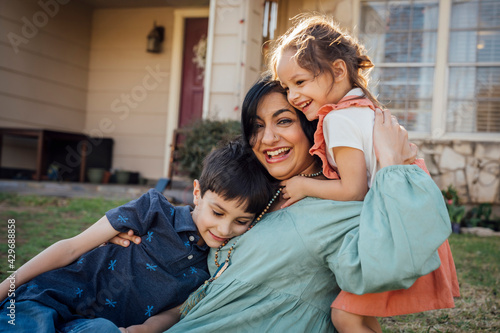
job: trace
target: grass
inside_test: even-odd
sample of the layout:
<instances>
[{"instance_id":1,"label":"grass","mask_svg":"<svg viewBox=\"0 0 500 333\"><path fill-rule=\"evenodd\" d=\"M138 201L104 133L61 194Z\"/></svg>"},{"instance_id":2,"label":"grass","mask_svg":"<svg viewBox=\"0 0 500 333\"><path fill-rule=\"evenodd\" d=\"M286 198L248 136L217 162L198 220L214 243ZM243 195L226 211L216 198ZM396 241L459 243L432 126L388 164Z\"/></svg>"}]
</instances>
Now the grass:
<instances>
[{"instance_id":1,"label":"grass","mask_svg":"<svg viewBox=\"0 0 500 333\"><path fill-rule=\"evenodd\" d=\"M456 266L460 287L461 297L455 300L456 308L431 311L409 315L385 318L380 319L384 332L407 332L411 333L438 332L500 332L500 237L482 238L470 235L460 235L452 234L449 240Z\"/></svg>"},{"instance_id":2,"label":"grass","mask_svg":"<svg viewBox=\"0 0 500 333\"><path fill-rule=\"evenodd\" d=\"M19 267L38 253L58 240L71 237L78 234L103 216L107 210L127 202L127 200L77 199L71 199L43 196L22 196L10 194L0 193L0 280L5 279L8 275L6 271L10 271L8 259L8 219L15 219L15 268Z\"/></svg>"},{"instance_id":3,"label":"grass","mask_svg":"<svg viewBox=\"0 0 500 333\"><path fill-rule=\"evenodd\" d=\"M444 332L500 332L500 237L482 238L470 235L457 235L453 234L449 240L455 261L460 285L461 297L456 300L456 308L439 310L403 316L384 318L380 321L384 332L406 332L411 333ZM106 211L127 201L95 199L67 199L52 197L22 196L0 193L0 279L6 279L9 265L7 255L7 227L9 219L14 219L16 232L15 265L18 267L51 244L63 238L67 238L77 234L99 219Z\"/></svg>"}]
</instances>

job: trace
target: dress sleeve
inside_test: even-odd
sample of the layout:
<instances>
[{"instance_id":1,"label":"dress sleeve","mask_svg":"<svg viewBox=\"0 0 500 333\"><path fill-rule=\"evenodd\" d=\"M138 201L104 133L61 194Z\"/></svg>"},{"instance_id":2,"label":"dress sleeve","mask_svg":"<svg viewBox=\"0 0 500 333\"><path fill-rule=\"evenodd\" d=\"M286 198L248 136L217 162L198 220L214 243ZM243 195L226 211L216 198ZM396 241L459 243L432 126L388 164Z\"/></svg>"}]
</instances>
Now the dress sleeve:
<instances>
[{"instance_id":1,"label":"dress sleeve","mask_svg":"<svg viewBox=\"0 0 500 333\"><path fill-rule=\"evenodd\" d=\"M360 217L359 227L348 232L336 257L330 264L340 288L351 293L362 294L409 288L418 277L428 274L439 267L440 261L437 251L438 247L448 238L451 232L451 225L441 192L431 178L416 166L388 166L378 172L373 186L365 198Z\"/></svg>"},{"instance_id":2,"label":"dress sleeve","mask_svg":"<svg viewBox=\"0 0 500 333\"><path fill-rule=\"evenodd\" d=\"M174 208L166 199L162 194L155 190L151 189L140 197L139 198L119 207L110 210L105 214L113 228L120 232L128 232L131 228L137 235L142 236L151 228L154 223L158 223L160 220L164 220L170 224L172 224L172 217L174 213Z\"/></svg>"}]
</instances>

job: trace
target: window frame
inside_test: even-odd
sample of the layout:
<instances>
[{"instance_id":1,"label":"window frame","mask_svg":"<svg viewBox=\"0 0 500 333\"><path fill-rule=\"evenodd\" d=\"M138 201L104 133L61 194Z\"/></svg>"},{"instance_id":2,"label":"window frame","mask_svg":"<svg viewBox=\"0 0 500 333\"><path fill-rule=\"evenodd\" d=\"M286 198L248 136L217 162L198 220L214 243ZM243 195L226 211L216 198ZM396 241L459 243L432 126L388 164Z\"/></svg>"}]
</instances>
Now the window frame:
<instances>
[{"instance_id":1,"label":"window frame","mask_svg":"<svg viewBox=\"0 0 500 333\"><path fill-rule=\"evenodd\" d=\"M408 131L410 139L425 140L430 139L437 142L443 141L471 141L500 142L500 133L496 132L478 132L474 133L452 132L447 132L446 127L446 118L448 103L449 71L451 67L455 67L466 64L448 63L448 57L452 0L439 0L438 24L437 33L436 59L434 64L433 92L431 116L431 127L430 132ZM355 9L353 17L353 34L359 37L359 28L361 21L361 0L352 0ZM466 63L467 66L483 67L484 66L500 66L500 62L486 63L479 63ZM382 65L375 64L376 67L391 67L391 63L385 63ZM424 67L429 64L422 63L417 67Z\"/></svg>"}]
</instances>

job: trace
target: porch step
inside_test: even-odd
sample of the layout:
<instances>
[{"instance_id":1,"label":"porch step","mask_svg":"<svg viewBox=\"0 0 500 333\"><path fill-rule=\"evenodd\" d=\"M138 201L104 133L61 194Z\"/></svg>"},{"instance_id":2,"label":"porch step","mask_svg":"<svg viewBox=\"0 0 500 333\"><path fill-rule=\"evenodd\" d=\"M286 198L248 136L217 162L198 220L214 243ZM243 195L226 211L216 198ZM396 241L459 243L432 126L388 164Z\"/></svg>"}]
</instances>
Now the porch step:
<instances>
[{"instance_id":1,"label":"porch step","mask_svg":"<svg viewBox=\"0 0 500 333\"><path fill-rule=\"evenodd\" d=\"M26 180L0 180L0 193L14 193L26 195L41 195L65 197L103 198L106 199L127 199L131 200L137 198L155 186L109 184L96 184L71 182L34 181ZM192 205L193 201L192 190L192 183L185 181L173 181L171 188L163 191L163 194L171 201L175 203Z\"/></svg>"}]
</instances>

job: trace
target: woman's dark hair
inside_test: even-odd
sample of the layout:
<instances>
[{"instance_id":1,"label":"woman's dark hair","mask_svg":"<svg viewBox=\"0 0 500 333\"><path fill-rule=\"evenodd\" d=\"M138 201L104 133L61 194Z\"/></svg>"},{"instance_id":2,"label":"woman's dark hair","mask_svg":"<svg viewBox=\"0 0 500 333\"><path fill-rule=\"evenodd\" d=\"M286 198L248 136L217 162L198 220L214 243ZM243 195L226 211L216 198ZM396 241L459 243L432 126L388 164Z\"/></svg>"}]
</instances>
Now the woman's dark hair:
<instances>
[{"instance_id":1,"label":"woman's dark hair","mask_svg":"<svg viewBox=\"0 0 500 333\"><path fill-rule=\"evenodd\" d=\"M252 147L255 145L256 135L256 124L258 107L263 98L271 93L277 92L283 95L286 101L286 91L283 89L278 81L272 79L272 75L270 72L266 72L250 89L246 95L242 105L241 122L243 139L248 145ZM300 121L301 126L312 147L314 141L313 137L317 126L317 121L308 121L304 114L295 108L295 111Z\"/></svg>"}]
</instances>

